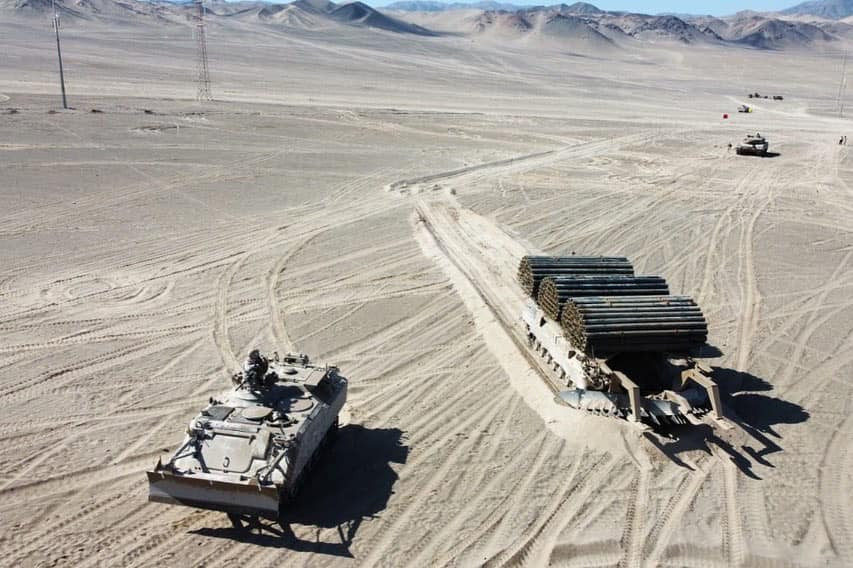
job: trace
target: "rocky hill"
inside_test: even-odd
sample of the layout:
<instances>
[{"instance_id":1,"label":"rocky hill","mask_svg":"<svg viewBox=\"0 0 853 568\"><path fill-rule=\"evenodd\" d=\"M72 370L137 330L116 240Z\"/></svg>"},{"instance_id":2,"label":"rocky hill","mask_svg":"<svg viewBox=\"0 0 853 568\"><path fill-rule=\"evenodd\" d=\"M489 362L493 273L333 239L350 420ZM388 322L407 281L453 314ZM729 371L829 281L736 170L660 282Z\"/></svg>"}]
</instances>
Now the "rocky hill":
<instances>
[{"instance_id":1,"label":"rocky hill","mask_svg":"<svg viewBox=\"0 0 853 568\"><path fill-rule=\"evenodd\" d=\"M209 20L226 25L229 20L311 30L345 26L381 30L402 34L429 36L443 33L499 36L503 40L543 38L599 48L631 45L635 42L668 42L685 45L717 44L764 49L807 49L853 36L849 22L837 20L853 12L853 0L828 0L802 4L784 12L790 15L743 12L728 17L656 15L604 11L589 3L558 4L546 6L520 7L491 0L472 4L443 3L432 0L408 0L392 4L380 10L360 1L338 4L325 0L297 0L287 4L256 1L227 2L222 0L209 0L205 3ZM195 16L196 8L192 3L160 0L57 0L57 7L66 17L91 20L189 24ZM0 14L39 18L52 10L51 0L0 0Z\"/></svg>"},{"instance_id":2,"label":"rocky hill","mask_svg":"<svg viewBox=\"0 0 853 568\"><path fill-rule=\"evenodd\" d=\"M789 15L806 15L835 20L842 19L853 15L853 0L820 0L801 3L788 9L781 11L782 14Z\"/></svg>"}]
</instances>

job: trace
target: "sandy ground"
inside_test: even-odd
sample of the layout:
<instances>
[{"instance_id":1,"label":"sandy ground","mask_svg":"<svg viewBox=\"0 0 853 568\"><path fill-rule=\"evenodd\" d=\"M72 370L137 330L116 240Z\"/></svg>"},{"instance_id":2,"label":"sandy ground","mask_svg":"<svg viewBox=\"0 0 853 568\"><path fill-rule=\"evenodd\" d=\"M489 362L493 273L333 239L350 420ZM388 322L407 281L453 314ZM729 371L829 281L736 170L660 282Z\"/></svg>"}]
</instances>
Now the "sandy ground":
<instances>
[{"instance_id":1,"label":"sandy ground","mask_svg":"<svg viewBox=\"0 0 853 568\"><path fill-rule=\"evenodd\" d=\"M838 140L850 123L833 113L841 60L824 56L659 45L597 57L552 46L490 43L461 38L416 38L359 30L310 32L238 25L210 30L214 104L194 104L193 42L182 27L66 25L64 50L72 111L58 111L49 25L0 21L0 562L10 566L220 565L845 566L853 564L851 371L853 367L852 158ZM512 279L519 254L532 251L628 255L642 273L664 275L673 290L699 299L721 356L709 359L736 427L726 432L683 427L667 438L558 407L511 335L518 298ZM147 503L144 471L180 440L185 424L210 396L226 388L228 370L253 346L296 350L339 365L352 384L346 427L286 519L291 532L284 536L235 533L223 514ZM736 158L726 145L757 129L769 137L778 158ZM785 102L761 101L752 115L733 113L746 91L785 94Z\"/></svg>"}]
</instances>

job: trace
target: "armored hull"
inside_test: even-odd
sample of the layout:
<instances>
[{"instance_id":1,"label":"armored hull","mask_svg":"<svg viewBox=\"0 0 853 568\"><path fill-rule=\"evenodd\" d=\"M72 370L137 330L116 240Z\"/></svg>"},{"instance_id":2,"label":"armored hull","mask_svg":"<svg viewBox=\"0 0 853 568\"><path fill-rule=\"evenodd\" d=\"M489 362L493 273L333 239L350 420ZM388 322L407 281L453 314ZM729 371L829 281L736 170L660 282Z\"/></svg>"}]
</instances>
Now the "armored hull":
<instances>
[{"instance_id":1,"label":"armored hull","mask_svg":"<svg viewBox=\"0 0 853 568\"><path fill-rule=\"evenodd\" d=\"M322 449L331 441L338 426L338 417L347 396L347 380L339 374L337 368L311 365L305 355L289 355L282 358L274 357L262 377L247 377L242 373L234 376L234 388L210 399L209 404L190 422L185 439L166 463L159 461L153 470L147 472L149 484L149 500L221 511L234 515L247 515L276 519L282 506L296 493Z\"/></svg>"},{"instance_id":2,"label":"armored hull","mask_svg":"<svg viewBox=\"0 0 853 568\"><path fill-rule=\"evenodd\" d=\"M767 156L769 149L769 144L766 139L758 134L754 135L747 135L741 143L736 148L736 153L740 155Z\"/></svg>"}]
</instances>

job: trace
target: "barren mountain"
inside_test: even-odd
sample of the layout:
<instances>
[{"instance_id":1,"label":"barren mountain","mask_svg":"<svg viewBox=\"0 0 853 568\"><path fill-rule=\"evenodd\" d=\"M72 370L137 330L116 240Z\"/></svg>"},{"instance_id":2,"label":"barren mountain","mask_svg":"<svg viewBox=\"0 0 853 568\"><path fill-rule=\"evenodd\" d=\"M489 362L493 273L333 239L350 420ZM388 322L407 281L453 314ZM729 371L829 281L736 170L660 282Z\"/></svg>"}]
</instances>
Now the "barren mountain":
<instances>
[{"instance_id":1,"label":"barren mountain","mask_svg":"<svg viewBox=\"0 0 853 568\"><path fill-rule=\"evenodd\" d=\"M782 19L777 15L743 11L728 17L659 15L604 11L589 3L562 4L524 8L490 9L472 12L477 7L485 4L448 4L436 2L398 2L390 5L402 18L428 27L439 26L443 30L457 32L494 33L504 35L539 33L547 37L582 39L589 41L603 40L611 43L630 38L643 42L677 42L683 44L728 43L765 49L807 48L848 36L847 27L832 26L830 21L814 22L797 19ZM469 24L460 27L452 18L454 14ZM428 13L442 16L424 16Z\"/></svg>"},{"instance_id":2,"label":"barren mountain","mask_svg":"<svg viewBox=\"0 0 853 568\"><path fill-rule=\"evenodd\" d=\"M28 12L45 12L51 9L51 0L0 0L0 9L7 11L19 11L23 13Z\"/></svg>"},{"instance_id":3,"label":"barren mountain","mask_svg":"<svg viewBox=\"0 0 853 568\"><path fill-rule=\"evenodd\" d=\"M512 5L489 1L472 4L408 1L393 3L381 11L361 2L338 4L325 0L300 0L287 4L259 2L227 2L215 0L208 3L208 19L225 25L232 20L244 25L257 22L297 29L318 29L340 25L389 31L396 33L428 36L440 33L495 35L508 40L538 37L581 45L604 47L630 42L673 42L688 45L695 44L722 43L764 49L808 48L849 37L851 30L846 24L824 20L805 21L812 16L790 16L786 20L774 15L743 12L724 18L640 14L604 11L591 4L583 2L521 8ZM123 21L188 24L194 18L195 8L192 4L162 1L120 0L57 0L57 8L67 17L84 20ZM47 0L0 0L0 12L25 17L35 17L50 13L52 3ZM796 10L841 17L853 0L846 2L811 3L785 11L792 14Z\"/></svg>"},{"instance_id":4,"label":"barren mountain","mask_svg":"<svg viewBox=\"0 0 853 568\"><path fill-rule=\"evenodd\" d=\"M667 40L685 43L694 43L698 41L717 40L721 39L715 32L706 28L702 29L675 16L650 16L638 14L627 14L623 15L613 15L606 18L609 23L616 25L630 35L638 39L656 41Z\"/></svg>"},{"instance_id":5,"label":"barren mountain","mask_svg":"<svg viewBox=\"0 0 853 568\"><path fill-rule=\"evenodd\" d=\"M472 27L472 31L479 33L514 33L518 32L522 33L527 32L533 29L533 25L521 12L491 11L486 11L473 18Z\"/></svg>"},{"instance_id":6,"label":"barren mountain","mask_svg":"<svg viewBox=\"0 0 853 568\"><path fill-rule=\"evenodd\" d=\"M727 39L754 47L766 49L775 49L795 47L806 47L816 42L831 42L835 38L814 24L797 21L788 21L758 16L751 17L730 21L727 35Z\"/></svg>"},{"instance_id":7,"label":"barren mountain","mask_svg":"<svg viewBox=\"0 0 853 568\"><path fill-rule=\"evenodd\" d=\"M577 37L592 42L613 43L611 40L599 32L586 21L580 18L569 15L555 14L546 16L541 26L543 33L551 36L564 37Z\"/></svg>"},{"instance_id":8,"label":"barren mountain","mask_svg":"<svg viewBox=\"0 0 853 568\"><path fill-rule=\"evenodd\" d=\"M327 13L331 19L348 24L381 29L398 33L408 33L420 35L434 35L434 33L420 26L391 17L361 2L354 2L336 7Z\"/></svg>"},{"instance_id":9,"label":"barren mountain","mask_svg":"<svg viewBox=\"0 0 853 568\"><path fill-rule=\"evenodd\" d=\"M340 5L324 0L300 0L287 4L260 2L227 2L215 0L206 4L208 20L226 23L230 20L237 20L245 23L255 21L282 25L296 28L309 29L338 24L420 35L434 35L429 31L419 26L387 15L361 2ZM56 6L61 13L72 18L117 21L150 21L184 23L192 22L197 7L188 3L130 0L57 0ZM48 0L0 0L0 12L25 17L44 16L52 11L52 2Z\"/></svg>"},{"instance_id":10,"label":"barren mountain","mask_svg":"<svg viewBox=\"0 0 853 568\"><path fill-rule=\"evenodd\" d=\"M310 7L295 2L287 5L257 3L236 11L226 10L211 13L217 16L249 22L255 21L281 25L303 29L316 29L322 27L324 23L329 23L327 18L323 18L318 11Z\"/></svg>"},{"instance_id":11,"label":"barren mountain","mask_svg":"<svg viewBox=\"0 0 853 568\"><path fill-rule=\"evenodd\" d=\"M806 15L815 16L828 19L842 19L853 15L853 0L820 0L818 1L811 1L802 3L780 12L783 14L790 15Z\"/></svg>"},{"instance_id":12,"label":"barren mountain","mask_svg":"<svg viewBox=\"0 0 853 568\"><path fill-rule=\"evenodd\" d=\"M182 5L164 2L143 2L136 0L58 0L54 3L50 0L0 0L0 13L12 14L24 16L37 16L49 14L55 9L62 15L68 17L86 19L100 19L146 17L162 18L168 15L174 16L189 8Z\"/></svg>"},{"instance_id":13,"label":"barren mountain","mask_svg":"<svg viewBox=\"0 0 853 568\"><path fill-rule=\"evenodd\" d=\"M583 2L578 2L570 5L560 4L560 10L564 13L591 16L601 15L606 12L591 4Z\"/></svg>"},{"instance_id":14,"label":"barren mountain","mask_svg":"<svg viewBox=\"0 0 853 568\"><path fill-rule=\"evenodd\" d=\"M467 3L448 3L430 0L403 0L387 4L383 9L394 11L419 12L441 12L446 11L469 10L473 9L487 11L516 11L522 8L513 4L503 3L492 1L486 1Z\"/></svg>"}]
</instances>

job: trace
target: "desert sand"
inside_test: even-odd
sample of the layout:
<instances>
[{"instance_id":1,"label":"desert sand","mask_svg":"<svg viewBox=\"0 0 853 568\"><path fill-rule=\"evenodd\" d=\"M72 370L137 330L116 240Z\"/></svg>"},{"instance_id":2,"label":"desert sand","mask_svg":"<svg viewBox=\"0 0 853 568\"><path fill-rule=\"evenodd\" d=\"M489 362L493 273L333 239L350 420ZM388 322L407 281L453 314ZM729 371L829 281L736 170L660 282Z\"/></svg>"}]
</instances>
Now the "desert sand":
<instances>
[{"instance_id":1,"label":"desert sand","mask_svg":"<svg viewBox=\"0 0 853 568\"><path fill-rule=\"evenodd\" d=\"M118 25L69 18L62 28L70 111L60 110L52 31L46 17L0 17L0 537L0 564L11 566L546 566L848 566L853 564L853 468L851 407L853 354L853 161L838 137L853 132L836 107L841 60L836 51L774 51L661 42L600 51L563 43L446 36L429 37L350 27L277 26L238 19L208 27L213 103L195 103L194 46L191 27L147 22ZM628 255L640 273L665 275L673 291L694 296L705 310L717 356L709 359L734 428L683 427L666 437L555 405L550 392L513 339L520 300L512 278L520 255L532 252ZM240 534L221 513L148 503L144 471L180 441L187 423L209 397L227 388L229 373L252 347L298 351L339 366L352 383L342 434L284 520L290 534ZM771 159L737 157L728 145L759 130L780 155ZM751 115L734 112L755 91L784 94L785 101L758 101Z\"/></svg>"}]
</instances>

